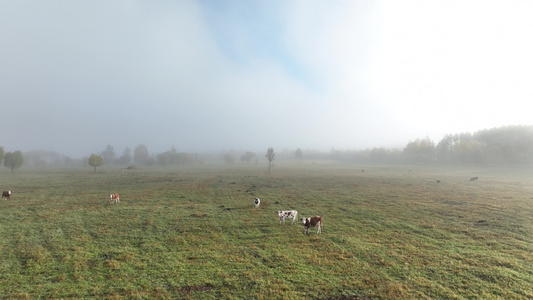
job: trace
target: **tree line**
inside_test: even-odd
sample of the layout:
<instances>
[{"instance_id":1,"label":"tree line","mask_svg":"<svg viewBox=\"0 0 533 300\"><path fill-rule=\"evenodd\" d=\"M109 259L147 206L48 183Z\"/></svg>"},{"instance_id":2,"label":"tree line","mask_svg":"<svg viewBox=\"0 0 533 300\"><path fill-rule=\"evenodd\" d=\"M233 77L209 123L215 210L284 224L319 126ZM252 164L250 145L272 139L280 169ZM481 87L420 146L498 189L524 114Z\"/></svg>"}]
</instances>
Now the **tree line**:
<instances>
[{"instance_id":1,"label":"tree line","mask_svg":"<svg viewBox=\"0 0 533 300\"><path fill-rule=\"evenodd\" d=\"M456 164L502 164L527 165L533 163L533 126L517 125L482 130L472 133L446 134L437 144L428 137L416 139L408 142L406 146L402 149L373 148L360 151L332 151L329 156L333 159L375 163L379 162L388 163L433 163Z\"/></svg>"},{"instance_id":2,"label":"tree line","mask_svg":"<svg viewBox=\"0 0 533 300\"><path fill-rule=\"evenodd\" d=\"M135 148L133 152L127 146L121 156L117 156L112 146L108 145L105 150L104 150L98 154L92 154L89 158L89 165L94 166L92 165L100 162L95 157L97 156L101 158L101 163L107 165L117 164L122 165L127 165L131 163L150 166L158 164L165 165L178 165L191 164L197 160L197 156L198 155L184 152L178 152L174 146L168 151L155 155L151 155L146 146L141 144ZM91 164L91 161L95 162Z\"/></svg>"},{"instance_id":3,"label":"tree line","mask_svg":"<svg viewBox=\"0 0 533 300\"><path fill-rule=\"evenodd\" d=\"M362 150L351 150L341 151L333 149L327 153L310 150L303 151L299 148L294 151L284 150L277 155L279 159L315 160L322 159L363 163L432 163L455 164L505 164L526 165L533 164L533 126L515 125L482 130L472 133L446 134L437 144L428 137L409 141L403 149L394 149L379 147ZM3 147L0 147L0 162L12 172L23 165L36 166L73 166L88 165L95 168L104 165L120 165L125 167L130 164L144 165L148 166L157 165L174 165L201 164L205 162L218 160L230 164L238 162L239 157L241 163L247 164L253 162L257 164L262 156L250 151L241 152L229 151L216 154L204 154L181 152L174 147L167 151L157 154L150 154L147 147L141 144L135 147L133 151L127 146L121 155L117 155L112 145L107 145L104 150L79 159L75 159L52 151L32 151L22 154L21 151L5 152ZM273 149L269 148L266 155L270 168L275 155Z\"/></svg>"}]
</instances>

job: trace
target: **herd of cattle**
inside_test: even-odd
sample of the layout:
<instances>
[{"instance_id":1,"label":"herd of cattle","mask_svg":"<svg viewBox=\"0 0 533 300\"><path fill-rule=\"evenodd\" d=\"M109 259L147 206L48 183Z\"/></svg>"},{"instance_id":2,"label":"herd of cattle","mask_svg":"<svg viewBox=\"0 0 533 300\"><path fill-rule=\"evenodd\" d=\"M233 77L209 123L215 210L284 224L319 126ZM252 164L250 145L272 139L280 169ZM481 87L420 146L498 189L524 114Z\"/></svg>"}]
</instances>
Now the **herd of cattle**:
<instances>
[{"instance_id":1,"label":"herd of cattle","mask_svg":"<svg viewBox=\"0 0 533 300\"><path fill-rule=\"evenodd\" d=\"M306 217L299 219L302 223L304 230L304 234L309 234L309 230L313 227L317 227L317 234L322 232L322 216L316 216L314 217ZM297 219L298 213L296 210L280 210L276 212L279 218L280 224L285 224L285 220L291 220L291 226L295 223ZM260 199L255 197L254 203L256 208L258 208L260 204Z\"/></svg>"},{"instance_id":2,"label":"herd of cattle","mask_svg":"<svg viewBox=\"0 0 533 300\"><path fill-rule=\"evenodd\" d=\"M322 216L316 216L314 217L305 217L300 219L303 225L305 234L309 234L309 230L313 227L317 227L317 234L322 232ZM280 221L280 225L285 224L285 220L290 220L292 221L291 225L295 223L297 219L298 213L296 210L281 210L276 212L278 216ZM110 204L119 203L120 199L119 194L109 194ZM10 199L11 195L11 190L6 190L2 192L2 199ZM260 199L255 197L254 201L255 207L258 208L260 204Z\"/></svg>"},{"instance_id":3,"label":"herd of cattle","mask_svg":"<svg viewBox=\"0 0 533 300\"><path fill-rule=\"evenodd\" d=\"M309 230L313 227L317 227L317 234L322 232L322 216L316 216L314 217L305 217L300 219L303 225L304 231L305 234L309 234ZM280 221L280 225L285 224L285 220L290 220L292 221L291 225L295 223L297 219L298 213L296 210L281 210L276 212L278 216ZM119 194L110 194L110 204L119 203L120 199ZM255 207L258 208L261 202L259 198L255 198L254 201Z\"/></svg>"},{"instance_id":4,"label":"herd of cattle","mask_svg":"<svg viewBox=\"0 0 533 300\"><path fill-rule=\"evenodd\" d=\"M322 232L322 216L316 216L314 217L305 217L300 219L303 225L304 231L305 234L309 234L309 230L313 227L317 227L317 234ZM281 210L276 212L279 218L280 224L285 224L285 220L292 220L293 225L297 219L298 212L295 210ZM109 194L110 204L115 204L120 202L119 194ZM10 199L11 195L11 190L4 190L2 193L2 199ZM255 198L254 201L255 207L258 208L261 202L259 198ZM477 181L479 177L471 177L469 181ZM440 183L440 180L435 180L439 183ZM364 169L361 171L364 172Z\"/></svg>"}]
</instances>

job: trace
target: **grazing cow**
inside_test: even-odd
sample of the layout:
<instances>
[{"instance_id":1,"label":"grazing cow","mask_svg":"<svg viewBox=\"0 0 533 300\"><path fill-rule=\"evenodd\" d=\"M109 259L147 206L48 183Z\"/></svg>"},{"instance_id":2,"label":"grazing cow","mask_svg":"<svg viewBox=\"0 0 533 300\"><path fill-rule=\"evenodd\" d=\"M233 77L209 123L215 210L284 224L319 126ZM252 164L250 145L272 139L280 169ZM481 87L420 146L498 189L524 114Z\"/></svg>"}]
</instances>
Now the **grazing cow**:
<instances>
[{"instance_id":1,"label":"grazing cow","mask_svg":"<svg viewBox=\"0 0 533 300\"><path fill-rule=\"evenodd\" d=\"M11 191L9 190L5 191L3 191L2 195L2 199L7 198L5 199L10 199L11 193Z\"/></svg>"},{"instance_id":2,"label":"grazing cow","mask_svg":"<svg viewBox=\"0 0 533 300\"><path fill-rule=\"evenodd\" d=\"M119 194L110 194L110 204L116 203L120 202Z\"/></svg>"},{"instance_id":3,"label":"grazing cow","mask_svg":"<svg viewBox=\"0 0 533 300\"><path fill-rule=\"evenodd\" d=\"M255 203L255 207L258 208L260 204L260 199L259 198L255 198L254 203Z\"/></svg>"},{"instance_id":4,"label":"grazing cow","mask_svg":"<svg viewBox=\"0 0 533 300\"><path fill-rule=\"evenodd\" d=\"M471 176L470 181L478 181L478 177L472 177Z\"/></svg>"},{"instance_id":5,"label":"grazing cow","mask_svg":"<svg viewBox=\"0 0 533 300\"><path fill-rule=\"evenodd\" d=\"M283 220L283 224L285 224L285 219L292 219L292 221L291 226L297 220L297 216L298 212L295 210L289 210L285 211L277 211L277 215L278 215L280 222L280 226Z\"/></svg>"},{"instance_id":6,"label":"grazing cow","mask_svg":"<svg viewBox=\"0 0 533 300\"><path fill-rule=\"evenodd\" d=\"M437 179L436 182L438 183L442 182L441 181Z\"/></svg>"},{"instance_id":7,"label":"grazing cow","mask_svg":"<svg viewBox=\"0 0 533 300\"><path fill-rule=\"evenodd\" d=\"M304 234L309 234L309 231L311 227L317 227L317 234L320 233L321 233L322 227L322 217L320 216L315 216L317 217L303 218L301 219L304 229Z\"/></svg>"}]
</instances>

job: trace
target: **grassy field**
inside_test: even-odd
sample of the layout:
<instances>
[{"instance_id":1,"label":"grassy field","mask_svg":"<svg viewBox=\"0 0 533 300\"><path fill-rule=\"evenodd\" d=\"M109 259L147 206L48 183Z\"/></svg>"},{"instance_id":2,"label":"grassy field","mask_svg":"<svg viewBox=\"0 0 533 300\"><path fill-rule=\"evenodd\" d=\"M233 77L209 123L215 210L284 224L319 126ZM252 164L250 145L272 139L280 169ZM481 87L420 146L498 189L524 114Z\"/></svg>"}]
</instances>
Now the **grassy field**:
<instances>
[{"instance_id":1,"label":"grassy field","mask_svg":"<svg viewBox=\"0 0 533 300\"><path fill-rule=\"evenodd\" d=\"M278 163L269 176L264 165L235 165L170 168L147 168L125 171L108 166L93 174L93 168L17 170L13 175L6 169L0 172L0 188L13 190L12 199L0 201L0 297L7 299L101 298L270 299L533 299L533 169L503 170L496 168L467 168L407 166L361 166L320 163L292 165ZM323 233L304 235L301 225L279 225L275 211L279 209L296 209L301 216L321 215L324 220ZM120 193L121 203L109 205L109 193ZM252 202L255 197L262 198L261 206L257 210ZM479 176L479 181L469 182L470 176Z\"/></svg>"}]
</instances>

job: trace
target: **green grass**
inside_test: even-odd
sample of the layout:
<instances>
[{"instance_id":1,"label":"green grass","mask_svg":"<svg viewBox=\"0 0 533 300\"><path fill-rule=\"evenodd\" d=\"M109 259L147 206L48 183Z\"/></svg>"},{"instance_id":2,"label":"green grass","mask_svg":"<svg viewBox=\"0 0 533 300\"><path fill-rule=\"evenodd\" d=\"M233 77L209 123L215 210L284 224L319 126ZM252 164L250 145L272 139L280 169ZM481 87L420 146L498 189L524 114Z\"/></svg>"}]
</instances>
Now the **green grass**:
<instances>
[{"instance_id":1,"label":"green grass","mask_svg":"<svg viewBox=\"0 0 533 300\"><path fill-rule=\"evenodd\" d=\"M64 298L83 298L284 299L533 299L533 173L527 169L515 170L406 166L368 166L342 165L322 163L293 165L278 163L269 176L265 166L213 166L144 169L125 171L106 166L94 175L91 168L18 170L12 175L4 169L0 174L2 189L13 189L12 199L0 201L0 297L7 299ZM301 225L279 225L275 211L279 209L297 209L302 216L322 215L324 220L323 234L304 235ZM120 193L121 203L109 205L109 193ZM262 198L261 207L255 210L253 202L254 197ZM479 176L479 182L468 182L470 176Z\"/></svg>"}]
</instances>

